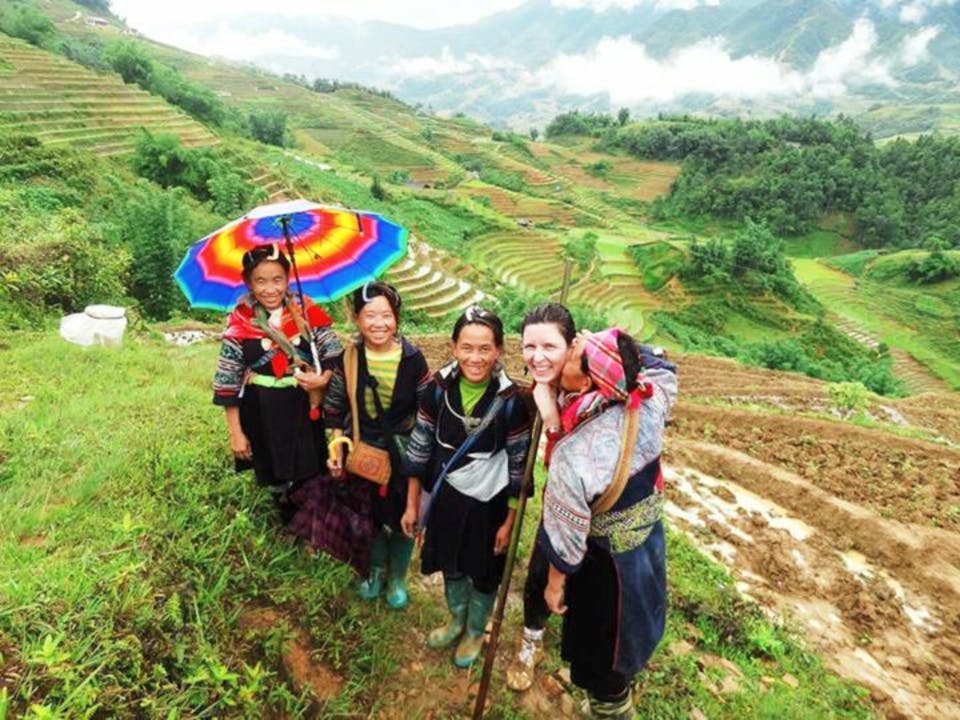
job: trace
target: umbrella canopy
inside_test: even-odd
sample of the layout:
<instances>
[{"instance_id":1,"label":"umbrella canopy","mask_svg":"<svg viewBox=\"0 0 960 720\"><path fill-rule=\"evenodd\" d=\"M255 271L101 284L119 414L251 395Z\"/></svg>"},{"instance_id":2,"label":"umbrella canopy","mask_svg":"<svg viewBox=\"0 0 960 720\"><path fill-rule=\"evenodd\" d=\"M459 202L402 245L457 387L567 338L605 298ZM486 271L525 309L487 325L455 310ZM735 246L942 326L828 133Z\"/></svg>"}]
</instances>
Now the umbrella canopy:
<instances>
[{"instance_id":1,"label":"umbrella canopy","mask_svg":"<svg viewBox=\"0 0 960 720\"><path fill-rule=\"evenodd\" d=\"M247 290L242 278L242 258L244 253L258 245L278 243L288 252L287 239L292 243L293 257L303 292L318 302L329 302L345 295L366 282L376 278L406 253L409 231L377 214L356 211L299 200L257 207L243 217L212 233L191 246L173 276L193 307L229 311Z\"/></svg>"}]
</instances>

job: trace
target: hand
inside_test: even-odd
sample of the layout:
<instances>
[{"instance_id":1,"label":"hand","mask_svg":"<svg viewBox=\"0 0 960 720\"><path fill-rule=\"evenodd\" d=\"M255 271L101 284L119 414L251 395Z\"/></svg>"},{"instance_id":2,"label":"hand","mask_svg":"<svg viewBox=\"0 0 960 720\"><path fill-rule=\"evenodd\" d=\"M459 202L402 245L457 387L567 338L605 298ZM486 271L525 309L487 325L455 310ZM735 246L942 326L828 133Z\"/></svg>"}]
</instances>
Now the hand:
<instances>
[{"instance_id":1,"label":"hand","mask_svg":"<svg viewBox=\"0 0 960 720\"><path fill-rule=\"evenodd\" d=\"M327 459L327 466L332 476L336 479L343 479L345 474L343 465L342 455L339 448Z\"/></svg>"},{"instance_id":2,"label":"hand","mask_svg":"<svg viewBox=\"0 0 960 720\"><path fill-rule=\"evenodd\" d=\"M496 534L494 545L494 554L499 555L505 553L510 543L512 527L512 521L509 519L501 525Z\"/></svg>"},{"instance_id":3,"label":"hand","mask_svg":"<svg viewBox=\"0 0 960 720\"><path fill-rule=\"evenodd\" d=\"M544 592L544 598L549 609L555 614L562 615L567 611L567 607L564 603L564 585L549 583Z\"/></svg>"},{"instance_id":4,"label":"hand","mask_svg":"<svg viewBox=\"0 0 960 720\"><path fill-rule=\"evenodd\" d=\"M548 384L534 383L532 394L544 427L549 428L560 426L560 414L557 396L558 391L556 386L552 384Z\"/></svg>"},{"instance_id":5,"label":"hand","mask_svg":"<svg viewBox=\"0 0 960 720\"><path fill-rule=\"evenodd\" d=\"M418 508L412 505L408 505L400 520L401 528L405 535L413 539L417 531Z\"/></svg>"},{"instance_id":6,"label":"hand","mask_svg":"<svg viewBox=\"0 0 960 720\"><path fill-rule=\"evenodd\" d=\"M239 460L250 461L253 456L252 449L248 438L242 431L237 433L231 433L230 438L231 449L235 457Z\"/></svg>"},{"instance_id":7,"label":"hand","mask_svg":"<svg viewBox=\"0 0 960 720\"><path fill-rule=\"evenodd\" d=\"M318 390L322 390L326 388L329 381L329 377L328 373L317 373L313 371L298 370L294 372L294 376L297 381L300 388L306 391Z\"/></svg>"}]
</instances>

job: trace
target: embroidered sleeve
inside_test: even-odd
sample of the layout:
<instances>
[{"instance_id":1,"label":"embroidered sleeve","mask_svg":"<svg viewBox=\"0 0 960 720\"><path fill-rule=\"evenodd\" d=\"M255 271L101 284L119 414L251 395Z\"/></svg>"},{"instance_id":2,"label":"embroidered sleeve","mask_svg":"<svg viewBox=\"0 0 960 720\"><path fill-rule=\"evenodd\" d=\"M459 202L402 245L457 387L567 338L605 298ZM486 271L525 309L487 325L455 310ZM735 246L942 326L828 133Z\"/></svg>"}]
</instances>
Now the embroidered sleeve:
<instances>
[{"instance_id":1,"label":"embroidered sleeve","mask_svg":"<svg viewBox=\"0 0 960 720\"><path fill-rule=\"evenodd\" d=\"M506 451L508 456L509 494L510 498L518 498L521 490L527 454L530 442L530 422L529 413L525 404L520 397L515 395L511 414L508 420L506 443Z\"/></svg>"},{"instance_id":2,"label":"embroidered sleeve","mask_svg":"<svg viewBox=\"0 0 960 720\"><path fill-rule=\"evenodd\" d=\"M542 521L537 536L537 542L545 552L549 560L557 569L566 574L574 573L583 563L591 521L591 516L586 489L573 464L560 452L554 455L543 497Z\"/></svg>"},{"instance_id":3,"label":"embroidered sleeve","mask_svg":"<svg viewBox=\"0 0 960 720\"><path fill-rule=\"evenodd\" d=\"M222 341L213 383L213 403L222 406L240 406L240 392L242 388L245 369L240 340L225 337Z\"/></svg>"},{"instance_id":4,"label":"embroidered sleeve","mask_svg":"<svg viewBox=\"0 0 960 720\"><path fill-rule=\"evenodd\" d=\"M333 372L327 387L323 403L323 420L325 429L348 429L349 415L342 358L342 353L330 359L329 367Z\"/></svg>"},{"instance_id":5,"label":"embroidered sleeve","mask_svg":"<svg viewBox=\"0 0 960 720\"><path fill-rule=\"evenodd\" d=\"M313 338L317 348L322 370L333 369L338 357L342 354L343 349L339 339L336 333L333 329L332 325L326 325L313 328Z\"/></svg>"},{"instance_id":6,"label":"embroidered sleeve","mask_svg":"<svg viewBox=\"0 0 960 720\"><path fill-rule=\"evenodd\" d=\"M436 416L438 412L435 397L439 392L437 382L434 378L421 393L418 408L416 423L406 449L407 466L406 471L408 476L417 477L421 482L425 482L435 443Z\"/></svg>"}]
</instances>

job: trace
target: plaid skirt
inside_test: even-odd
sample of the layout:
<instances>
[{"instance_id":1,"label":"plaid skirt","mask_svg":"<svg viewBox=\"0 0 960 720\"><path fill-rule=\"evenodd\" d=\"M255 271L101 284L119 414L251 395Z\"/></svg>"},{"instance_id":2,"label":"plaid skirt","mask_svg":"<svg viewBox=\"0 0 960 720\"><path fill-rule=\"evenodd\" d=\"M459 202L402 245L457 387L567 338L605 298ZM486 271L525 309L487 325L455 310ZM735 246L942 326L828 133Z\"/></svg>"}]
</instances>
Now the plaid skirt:
<instances>
[{"instance_id":1,"label":"plaid skirt","mask_svg":"<svg viewBox=\"0 0 960 720\"><path fill-rule=\"evenodd\" d=\"M368 481L349 477L340 480L327 476L318 476L308 480L291 495L291 499L299 508L287 527L288 531L304 540L308 545L352 566L360 575L367 576L370 566L370 552L373 541L379 531L379 526L375 521Z\"/></svg>"}]
</instances>

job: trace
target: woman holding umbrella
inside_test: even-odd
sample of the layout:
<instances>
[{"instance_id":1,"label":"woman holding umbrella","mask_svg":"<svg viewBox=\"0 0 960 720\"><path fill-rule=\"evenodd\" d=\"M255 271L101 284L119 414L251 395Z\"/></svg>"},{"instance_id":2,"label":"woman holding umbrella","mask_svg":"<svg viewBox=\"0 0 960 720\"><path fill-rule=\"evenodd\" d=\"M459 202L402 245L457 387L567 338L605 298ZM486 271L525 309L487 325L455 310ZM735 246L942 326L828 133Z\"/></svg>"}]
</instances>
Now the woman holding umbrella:
<instances>
[{"instance_id":1,"label":"woman holding umbrella","mask_svg":"<svg viewBox=\"0 0 960 720\"><path fill-rule=\"evenodd\" d=\"M450 620L429 634L427 645L443 649L458 642L453 663L465 669L475 661L483 645L485 627L492 610L503 571L522 480L530 433L528 409L517 395L517 387L498 363L503 347L503 328L500 319L493 313L473 305L455 323L452 334L453 362L437 371L422 399L408 451L408 468L411 476L407 508L401 522L405 532L412 537L418 522L426 528L420 566L424 574L442 571ZM421 484L431 498L420 511L419 502Z\"/></svg>"},{"instance_id":2,"label":"woman holding umbrella","mask_svg":"<svg viewBox=\"0 0 960 720\"><path fill-rule=\"evenodd\" d=\"M230 442L238 471L253 467L257 482L271 491L285 523L292 517L294 508L288 499L289 492L306 479L325 471L326 449L316 401L330 379L332 358L342 350L327 314L307 297L301 309L289 291L290 262L277 243L258 245L242 255L242 276L248 292L239 299L228 319L214 379L214 404L224 407ZM314 365L312 343L320 360L319 373Z\"/></svg>"},{"instance_id":3,"label":"woman holding umbrella","mask_svg":"<svg viewBox=\"0 0 960 720\"><path fill-rule=\"evenodd\" d=\"M373 600L380 595L386 578L386 603L395 610L405 607L409 601L405 579L413 548L413 539L403 533L399 522L406 508L408 488L402 449L408 441L416 419L417 407L431 379L426 359L419 349L397 334L400 319L401 297L394 287L384 282L368 282L353 292L352 306L359 337L337 361L324 402L325 424L335 439L350 431L353 411L357 411L360 440L391 452L391 473L386 484L380 486L364 478L348 476L344 479L359 492L369 493L373 520L378 531L370 549L370 570L367 578L360 583L359 593L364 600ZM335 479L346 476L341 444L333 443L328 465ZM345 367L355 368L356 383L352 399L347 395ZM346 362L346 354L351 354L351 364Z\"/></svg>"}]
</instances>

